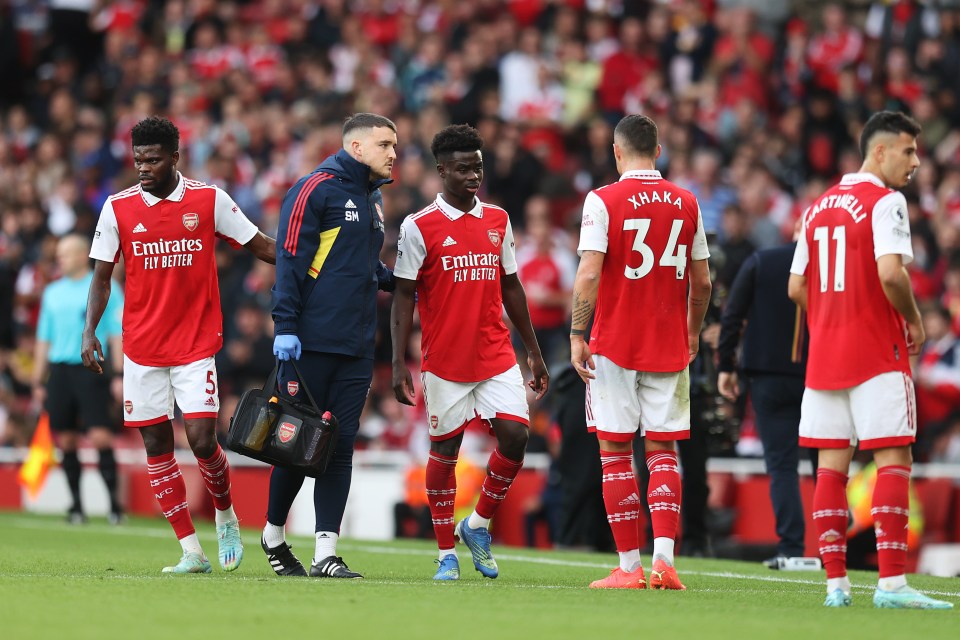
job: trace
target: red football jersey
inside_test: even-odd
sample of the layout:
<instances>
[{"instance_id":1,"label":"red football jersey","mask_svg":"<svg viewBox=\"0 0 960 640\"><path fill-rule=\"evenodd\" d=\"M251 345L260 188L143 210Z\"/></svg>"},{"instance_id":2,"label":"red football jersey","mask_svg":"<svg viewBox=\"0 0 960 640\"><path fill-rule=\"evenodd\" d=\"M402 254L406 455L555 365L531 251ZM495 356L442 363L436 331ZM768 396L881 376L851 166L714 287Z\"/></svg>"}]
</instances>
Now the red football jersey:
<instances>
[{"instance_id":1,"label":"red football jersey","mask_svg":"<svg viewBox=\"0 0 960 640\"><path fill-rule=\"evenodd\" d=\"M850 388L880 374L895 371L910 373L904 321L882 291L876 260L883 255L900 254L906 264L913 258L906 201L902 193L887 188L875 175L865 173L845 175L839 184L825 192L803 214L804 229L797 246L791 272L807 278L809 345L806 386L825 390Z\"/></svg>"},{"instance_id":2,"label":"red football jersey","mask_svg":"<svg viewBox=\"0 0 960 640\"><path fill-rule=\"evenodd\" d=\"M257 233L257 227L250 222L227 194L217 187L179 177L178 185L166 199L159 199L136 186L111 196L103 205L89 257L106 262L117 262L122 254L125 260L126 282L123 321L123 352L133 361L143 366L166 367L187 364L214 355L222 345L222 319L215 256L215 238L219 236L238 246L248 243Z\"/></svg>"},{"instance_id":3,"label":"red football jersey","mask_svg":"<svg viewBox=\"0 0 960 640\"><path fill-rule=\"evenodd\" d=\"M688 268L692 260L706 260L709 256L698 203L691 193L662 178L658 171L629 171L617 182L590 192L584 203L579 252L590 250L605 253L589 346L593 353L607 357L620 367L638 371L675 372L685 369L689 360L687 325Z\"/></svg>"},{"instance_id":4,"label":"red football jersey","mask_svg":"<svg viewBox=\"0 0 960 640\"><path fill-rule=\"evenodd\" d=\"M458 211L439 196L434 203L404 220L398 241L398 253L394 273L396 277L417 281L417 292L422 334L422 370L431 372L442 379L455 382L479 382L500 374L518 364L504 320L500 277L516 273L515 243L508 215L503 209L477 201L470 212Z\"/></svg>"}]
</instances>

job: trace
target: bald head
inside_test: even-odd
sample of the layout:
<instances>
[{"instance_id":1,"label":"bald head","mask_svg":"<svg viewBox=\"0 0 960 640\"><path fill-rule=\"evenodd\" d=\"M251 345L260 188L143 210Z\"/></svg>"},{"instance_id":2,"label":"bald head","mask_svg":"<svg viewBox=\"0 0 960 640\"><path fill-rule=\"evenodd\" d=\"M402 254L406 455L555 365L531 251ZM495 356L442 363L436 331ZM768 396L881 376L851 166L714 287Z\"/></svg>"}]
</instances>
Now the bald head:
<instances>
[{"instance_id":1,"label":"bald head","mask_svg":"<svg viewBox=\"0 0 960 640\"><path fill-rule=\"evenodd\" d=\"M57 262L63 276L74 279L78 279L86 275L90 268L88 255L90 250L90 241L84 236L77 234L69 234L60 239L56 251Z\"/></svg>"}]
</instances>

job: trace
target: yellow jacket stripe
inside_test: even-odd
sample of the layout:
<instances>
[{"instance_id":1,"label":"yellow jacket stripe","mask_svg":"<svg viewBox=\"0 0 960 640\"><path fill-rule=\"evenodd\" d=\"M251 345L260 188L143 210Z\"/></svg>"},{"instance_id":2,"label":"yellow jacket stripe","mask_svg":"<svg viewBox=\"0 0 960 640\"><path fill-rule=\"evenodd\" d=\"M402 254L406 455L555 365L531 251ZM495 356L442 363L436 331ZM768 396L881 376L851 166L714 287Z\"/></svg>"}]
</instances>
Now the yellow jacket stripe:
<instances>
[{"instance_id":1,"label":"yellow jacket stripe","mask_svg":"<svg viewBox=\"0 0 960 640\"><path fill-rule=\"evenodd\" d=\"M312 262L308 270L308 275L316 280L322 267L327 258L340 230L340 226L320 233L320 243Z\"/></svg>"}]
</instances>

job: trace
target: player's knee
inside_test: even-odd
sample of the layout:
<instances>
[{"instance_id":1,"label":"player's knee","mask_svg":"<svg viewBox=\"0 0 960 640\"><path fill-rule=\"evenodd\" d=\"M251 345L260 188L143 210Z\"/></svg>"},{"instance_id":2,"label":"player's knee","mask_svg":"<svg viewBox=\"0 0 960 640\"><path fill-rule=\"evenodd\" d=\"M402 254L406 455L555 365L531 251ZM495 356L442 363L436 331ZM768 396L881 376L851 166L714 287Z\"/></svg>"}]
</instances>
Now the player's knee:
<instances>
[{"instance_id":1,"label":"player's knee","mask_svg":"<svg viewBox=\"0 0 960 640\"><path fill-rule=\"evenodd\" d=\"M166 430L159 427L144 427L140 429L140 433L144 442L145 449L148 456L156 456L166 454L172 452L174 448L173 433L168 424Z\"/></svg>"},{"instance_id":2,"label":"player's knee","mask_svg":"<svg viewBox=\"0 0 960 640\"><path fill-rule=\"evenodd\" d=\"M458 454L462 438L453 437L444 440L434 441L431 444L431 451L440 455L447 457L456 457Z\"/></svg>"},{"instance_id":3,"label":"player's knee","mask_svg":"<svg viewBox=\"0 0 960 640\"><path fill-rule=\"evenodd\" d=\"M497 432L498 440L498 445L502 453L507 457L514 460L519 460L524 456L529 437L529 433L526 426L518 423L507 423Z\"/></svg>"}]
</instances>

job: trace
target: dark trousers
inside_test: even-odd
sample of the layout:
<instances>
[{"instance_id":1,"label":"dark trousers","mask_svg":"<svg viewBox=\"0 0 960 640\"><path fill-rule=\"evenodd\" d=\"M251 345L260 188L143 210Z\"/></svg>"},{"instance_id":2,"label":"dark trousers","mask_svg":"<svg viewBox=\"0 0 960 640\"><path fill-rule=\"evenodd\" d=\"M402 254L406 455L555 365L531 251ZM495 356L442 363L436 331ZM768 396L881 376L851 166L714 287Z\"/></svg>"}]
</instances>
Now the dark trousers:
<instances>
[{"instance_id":1,"label":"dark trousers","mask_svg":"<svg viewBox=\"0 0 960 640\"><path fill-rule=\"evenodd\" d=\"M615 547L602 496L602 472L598 441L595 434L587 430L585 408L585 386L571 366L567 366L551 382L551 401L554 407L555 419L561 430L562 442L556 468L560 475L559 481L560 503L556 539L557 544L564 547L587 547L599 551L613 551Z\"/></svg>"},{"instance_id":2,"label":"dark trousers","mask_svg":"<svg viewBox=\"0 0 960 640\"><path fill-rule=\"evenodd\" d=\"M778 554L789 556L802 556L804 551L804 537L805 529L803 507L799 485L798 469L799 457L798 433L804 384L803 378L784 375L749 373L746 377L750 396L755 412L757 426L764 450L765 463L770 479L770 496L776 520L776 532L779 539Z\"/></svg>"},{"instance_id":3,"label":"dark trousers","mask_svg":"<svg viewBox=\"0 0 960 640\"><path fill-rule=\"evenodd\" d=\"M334 354L304 351L296 364L305 378L299 383L307 386L321 410L330 410L339 422L339 434L335 452L325 473L315 479L314 500L316 519L316 531L339 531L351 483L354 442L359 429L359 420L372 380L373 360ZM305 475L280 467L274 467L271 475L267 519L272 524L281 525L286 523L289 510L304 481ZM288 390L287 382L296 379L293 367L284 363L280 367L279 379L281 392L286 394ZM304 391L300 390L297 395L306 403Z\"/></svg>"}]
</instances>

